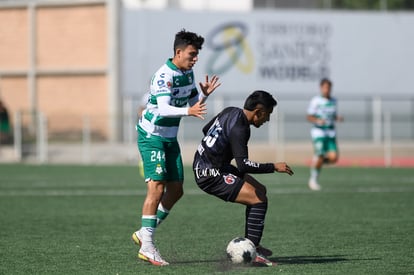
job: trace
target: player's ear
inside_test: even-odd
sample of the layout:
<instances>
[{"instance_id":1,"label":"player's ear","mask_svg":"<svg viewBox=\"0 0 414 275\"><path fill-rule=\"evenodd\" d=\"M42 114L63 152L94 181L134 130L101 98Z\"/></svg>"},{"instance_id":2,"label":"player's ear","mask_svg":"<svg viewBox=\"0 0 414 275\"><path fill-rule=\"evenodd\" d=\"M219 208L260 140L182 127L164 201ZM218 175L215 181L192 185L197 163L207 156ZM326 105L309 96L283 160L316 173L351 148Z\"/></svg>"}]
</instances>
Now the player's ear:
<instances>
[{"instance_id":1,"label":"player's ear","mask_svg":"<svg viewBox=\"0 0 414 275\"><path fill-rule=\"evenodd\" d=\"M253 114L256 116L260 117L261 113L261 109L260 108L256 108L253 110Z\"/></svg>"}]
</instances>

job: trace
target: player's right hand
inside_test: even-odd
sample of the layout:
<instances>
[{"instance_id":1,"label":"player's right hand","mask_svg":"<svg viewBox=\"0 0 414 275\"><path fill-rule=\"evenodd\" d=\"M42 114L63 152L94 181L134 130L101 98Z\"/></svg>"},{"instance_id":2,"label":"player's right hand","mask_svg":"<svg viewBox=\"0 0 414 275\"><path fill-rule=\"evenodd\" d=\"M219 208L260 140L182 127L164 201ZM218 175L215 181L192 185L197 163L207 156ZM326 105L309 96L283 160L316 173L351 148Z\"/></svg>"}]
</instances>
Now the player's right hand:
<instances>
[{"instance_id":1,"label":"player's right hand","mask_svg":"<svg viewBox=\"0 0 414 275\"><path fill-rule=\"evenodd\" d=\"M325 120L323 119L316 119L315 121L317 125L321 126L325 125Z\"/></svg>"},{"instance_id":2,"label":"player's right hand","mask_svg":"<svg viewBox=\"0 0 414 275\"><path fill-rule=\"evenodd\" d=\"M293 170L286 164L288 163L282 162L278 162L280 163L275 163L274 165L276 173L277 172L282 173L286 173L291 176L292 175L294 174Z\"/></svg>"},{"instance_id":3,"label":"player's right hand","mask_svg":"<svg viewBox=\"0 0 414 275\"><path fill-rule=\"evenodd\" d=\"M206 105L205 103L201 103L201 101L199 101L188 109L188 115L191 116L197 117L201 119L204 119L204 117L203 115L207 114L206 109L207 111Z\"/></svg>"}]
</instances>

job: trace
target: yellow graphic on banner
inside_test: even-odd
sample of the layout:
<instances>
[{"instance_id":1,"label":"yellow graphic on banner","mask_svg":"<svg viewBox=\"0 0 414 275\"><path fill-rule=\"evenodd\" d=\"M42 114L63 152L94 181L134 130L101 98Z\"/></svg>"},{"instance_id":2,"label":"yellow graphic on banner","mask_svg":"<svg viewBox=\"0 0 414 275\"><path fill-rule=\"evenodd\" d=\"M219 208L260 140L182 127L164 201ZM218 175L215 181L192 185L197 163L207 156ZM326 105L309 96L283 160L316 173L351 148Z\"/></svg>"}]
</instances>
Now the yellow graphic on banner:
<instances>
[{"instance_id":1,"label":"yellow graphic on banner","mask_svg":"<svg viewBox=\"0 0 414 275\"><path fill-rule=\"evenodd\" d=\"M247 29L245 25L237 22L238 23L233 23L222 25L212 30L208 36L207 39L208 46L213 50L213 54L207 62L207 72L210 74L223 74L229 70L234 66L244 73L247 74L253 71L254 65L254 56L251 48L246 40L247 33ZM227 55L227 60L225 59Z\"/></svg>"}]
</instances>

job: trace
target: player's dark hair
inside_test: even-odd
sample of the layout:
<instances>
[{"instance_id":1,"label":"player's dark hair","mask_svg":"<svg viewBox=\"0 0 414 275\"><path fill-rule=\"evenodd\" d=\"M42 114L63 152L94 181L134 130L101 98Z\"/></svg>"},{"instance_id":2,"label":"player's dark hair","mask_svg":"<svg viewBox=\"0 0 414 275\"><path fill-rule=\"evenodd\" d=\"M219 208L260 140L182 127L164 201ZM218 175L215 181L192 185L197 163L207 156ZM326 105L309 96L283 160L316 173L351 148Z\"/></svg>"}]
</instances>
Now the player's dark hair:
<instances>
[{"instance_id":1,"label":"player's dark hair","mask_svg":"<svg viewBox=\"0 0 414 275\"><path fill-rule=\"evenodd\" d=\"M320 86L324 86L322 85L327 84L330 86L332 86L332 83L330 79L326 78L322 78L320 82Z\"/></svg>"},{"instance_id":2,"label":"player's dark hair","mask_svg":"<svg viewBox=\"0 0 414 275\"><path fill-rule=\"evenodd\" d=\"M257 105L263 105L266 109L270 109L274 108L277 104L277 102L270 93L261 90L257 90L248 96L245 102L244 107L245 110L252 111L257 108Z\"/></svg>"},{"instance_id":3,"label":"player's dark hair","mask_svg":"<svg viewBox=\"0 0 414 275\"><path fill-rule=\"evenodd\" d=\"M184 28L175 35L174 46L174 55L178 48L183 49L190 45L194 46L196 49L201 50L204 42L204 38L202 36L198 35L195 33L187 31Z\"/></svg>"}]
</instances>

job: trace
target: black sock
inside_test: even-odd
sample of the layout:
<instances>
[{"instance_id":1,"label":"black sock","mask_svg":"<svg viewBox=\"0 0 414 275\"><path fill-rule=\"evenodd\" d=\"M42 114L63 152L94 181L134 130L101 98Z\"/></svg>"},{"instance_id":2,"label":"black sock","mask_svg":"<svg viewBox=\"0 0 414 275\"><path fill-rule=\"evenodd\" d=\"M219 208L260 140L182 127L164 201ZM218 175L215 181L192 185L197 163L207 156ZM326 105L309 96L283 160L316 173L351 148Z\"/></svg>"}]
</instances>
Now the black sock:
<instances>
[{"instance_id":1,"label":"black sock","mask_svg":"<svg viewBox=\"0 0 414 275\"><path fill-rule=\"evenodd\" d=\"M246 216L245 233L245 237L249 239L257 246L259 245L261 240L264 228L264 222L267 209L267 202L260 203L249 206L246 207Z\"/></svg>"}]
</instances>

